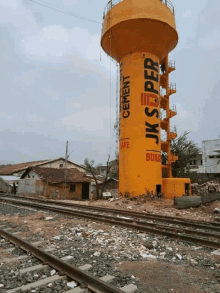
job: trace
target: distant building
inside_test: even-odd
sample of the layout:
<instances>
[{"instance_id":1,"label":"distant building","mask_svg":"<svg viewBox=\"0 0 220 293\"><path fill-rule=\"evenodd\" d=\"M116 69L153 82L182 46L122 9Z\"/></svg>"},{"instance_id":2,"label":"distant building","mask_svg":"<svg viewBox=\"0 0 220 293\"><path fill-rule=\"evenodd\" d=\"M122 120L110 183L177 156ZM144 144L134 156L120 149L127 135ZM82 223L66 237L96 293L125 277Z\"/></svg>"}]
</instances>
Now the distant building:
<instances>
[{"instance_id":1,"label":"distant building","mask_svg":"<svg viewBox=\"0 0 220 293\"><path fill-rule=\"evenodd\" d=\"M190 159L189 163L187 165L187 169L192 172L195 172L203 174L211 174L217 177L220 176L220 137L219 139L211 140L206 140L202 141L202 152L200 153L196 156Z\"/></svg>"},{"instance_id":2,"label":"distant building","mask_svg":"<svg viewBox=\"0 0 220 293\"><path fill-rule=\"evenodd\" d=\"M9 183L7 183L1 176L0 178L0 193L9 193L10 191L10 187Z\"/></svg>"},{"instance_id":3,"label":"distant building","mask_svg":"<svg viewBox=\"0 0 220 293\"><path fill-rule=\"evenodd\" d=\"M1 176L2 179L6 181L9 185L9 193L12 194L16 194L17 192L18 187L18 183L20 179L20 177L8 175L6 176Z\"/></svg>"},{"instance_id":4,"label":"distant building","mask_svg":"<svg viewBox=\"0 0 220 293\"><path fill-rule=\"evenodd\" d=\"M201 173L207 173L216 175L214 174L220 174L220 137L219 139L202 141L202 145L203 163L203 169Z\"/></svg>"},{"instance_id":5,"label":"distant building","mask_svg":"<svg viewBox=\"0 0 220 293\"><path fill-rule=\"evenodd\" d=\"M199 173L201 172L201 168L203 167L203 156L202 152L200 153L189 160L189 163L187 164L187 168L190 172L194 172Z\"/></svg>"},{"instance_id":6,"label":"distant building","mask_svg":"<svg viewBox=\"0 0 220 293\"><path fill-rule=\"evenodd\" d=\"M111 172L109 173L114 173L115 175L118 174L119 165L119 161L116 159L114 160L109 162L109 166L111 166ZM99 175L104 176L106 175L107 170L107 166L100 166L99 169ZM117 175L116 177L118 177Z\"/></svg>"}]
</instances>

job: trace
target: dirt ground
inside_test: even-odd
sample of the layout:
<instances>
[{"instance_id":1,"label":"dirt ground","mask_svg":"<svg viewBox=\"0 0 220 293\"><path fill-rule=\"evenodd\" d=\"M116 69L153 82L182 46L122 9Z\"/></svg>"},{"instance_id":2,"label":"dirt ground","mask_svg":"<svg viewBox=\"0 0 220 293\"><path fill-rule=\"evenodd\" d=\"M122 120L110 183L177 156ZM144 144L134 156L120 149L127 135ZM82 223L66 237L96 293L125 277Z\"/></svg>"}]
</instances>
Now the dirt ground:
<instances>
[{"instance_id":1,"label":"dirt ground","mask_svg":"<svg viewBox=\"0 0 220 293\"><path fill-rule=\"evenodd\" d=\"M190 267L186 265L177 265L166 263L147 261L148 262L143 262L126 262L122 264L119 268L121 271L131 273L140 280L143 286L146 291L146 293L151 292L160 292L165 293L169 292L178 293L213 293L217 291L210 291L209 286L209 281L213 278L213 274L204 269L200 267ZM218 292L220 292L220 285L218 285Z\"/></svg>"},{"instance_id":2,"label":"dirt ground","mask_svg":"<svg viewBox=\"0 0 220 293\"><path fill-rule=\"evenodd\" d=\"M188 246L180 241L164 240L160 237L156 236L157 246L148 252L156 256L154 261L150 260L128 261L121 260L119 263L115 264L121 272L133 275L142 285L146 293L167 293L171 292L176 293L220 293L220 256L211 255L211 250L207 250L200 247ZM120 228L114 228L110 225L104 225L98 222L88 221L82 219L63 216L41 211L35 211L34 213L25 216L19 215L0 215L0 221L10 222L15 224L18 231L22 226L22 233L17 236L21 238L26 238L30 237L30 231L39 237L42 236L46 239L42 245L43 250L54 243L52 238L62 234L61 226L68 227L84 227L85 229L80 232L82 237L89 242L96 251L105 249L104 243L110 239L114 239L113 243L109 242L108 246L112 245L116 248L112 251L104 250L106 254L112 255L116 250L120 259L120 251L128 250L129 255L133 256L133 250L129 250L130 245L124 245L125 240L131 238L131 235L136 235L135 241L129 240L136 250L142 242L141 234L134 231L129 231L125 232L124 239L120 240L116 246L116 241L119 239L126 229ZM175 210L172 205L172 200L154 199L141 203L124 199L119 199L114 201L104 200L100 200L92 202L82 202L76 201L77 204L117 208L136 211L147 211L160 214L175 215L194 219L213 220L213 209L220 206L219 202L211 203L196 209L183 210L179 211ZM167 256L171 248L173 255L164 258L160 257L161 253L166 252ZM10 257L6 252L1 250L0 253L4 258ZM90 228L96 231L93 238L90 237ZM176 260L177 253L181 255L183 259L180 261ZM154 242L150 235L147 235L150 241ZM119 231L114 236L110 235L115 231ZM52 217L52 219L47 220L47 217Z\"/></svg>"}]
</instances>

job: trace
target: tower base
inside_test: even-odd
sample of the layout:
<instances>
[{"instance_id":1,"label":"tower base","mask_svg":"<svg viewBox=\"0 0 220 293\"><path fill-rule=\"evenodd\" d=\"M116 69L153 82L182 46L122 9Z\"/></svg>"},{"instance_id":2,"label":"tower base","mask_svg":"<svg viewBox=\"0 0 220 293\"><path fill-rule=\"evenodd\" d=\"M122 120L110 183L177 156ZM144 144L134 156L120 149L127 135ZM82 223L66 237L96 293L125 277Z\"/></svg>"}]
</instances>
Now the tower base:
<instances>
[{"instance_id":1,"label":"tower base","mask_svg":"<svg viewBox=\"0 0 220 293\"><path fill-rule=\"evenodd\" d=\"M184 195L188 195L191 196L191 180L188 178L167 178L162 180L162 191L164 195L165 198L169 198L180 197Z\"/></svg>"}]
</instances>

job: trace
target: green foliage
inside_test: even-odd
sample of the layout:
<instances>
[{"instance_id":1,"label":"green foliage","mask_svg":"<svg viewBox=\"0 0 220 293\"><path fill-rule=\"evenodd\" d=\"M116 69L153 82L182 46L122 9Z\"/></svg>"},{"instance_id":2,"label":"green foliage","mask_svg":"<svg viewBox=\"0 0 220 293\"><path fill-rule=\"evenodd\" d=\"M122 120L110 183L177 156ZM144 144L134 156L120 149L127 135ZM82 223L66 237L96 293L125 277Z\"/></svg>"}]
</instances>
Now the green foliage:
<instances>
[{"instance_id":1,"label":"green foliage","mask_svg":"<svg viewBox=\"0 0 220 293\"><path fill-rule=\"evenodd\" d=\"M189 139L188 136L189 132L185 131L184 133L175 139L171 141L171 153L176 155L178 156L178 160L174 163L172 163L172 173L174 177L179 177L179 173L184 173L184 170L189 162L190 159L199 154L200 150L196 143ZM163 152L162 157L162 163L164 164L167 160L167 154Z\"/></svg>"}]
</instances>

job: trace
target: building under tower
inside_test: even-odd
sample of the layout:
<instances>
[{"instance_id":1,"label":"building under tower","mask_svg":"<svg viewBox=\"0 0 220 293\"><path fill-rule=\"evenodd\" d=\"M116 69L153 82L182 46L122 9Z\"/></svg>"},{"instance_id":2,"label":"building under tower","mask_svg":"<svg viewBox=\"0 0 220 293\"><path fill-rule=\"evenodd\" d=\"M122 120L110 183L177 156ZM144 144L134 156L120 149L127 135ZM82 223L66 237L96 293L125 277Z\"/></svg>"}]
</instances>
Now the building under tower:
<instances>
[{"instance_id":1,"label":"building under tower","mask_svg":"<svg viewBox=\"0 0 220 293\"><path fill-rule=\"evenodd\" d=\"M104 51L119 63L120 67L120 129L119 152L119 192L133 196L144 194L149 190L156 194L163 192L167 197L180 196L186 193L190 194L190 179L172 178L171 164L179 158L170 152L170 142L177 137L176 131L170 127L170 119L177 114L175 107L170 107L170 96L176 92L176 86L169 82L169 75L175 68L175 64L169 60L168 55L176 46L178 42L178 34L176 29L174 8L170 0L109 0L104 12L101 45ZM161 151L167 152L167 164L162 166L161 157ZM164 170L168 178L163 178ZM161 138L161 132L166 136Z\"/></svg>"}]
</instances>

